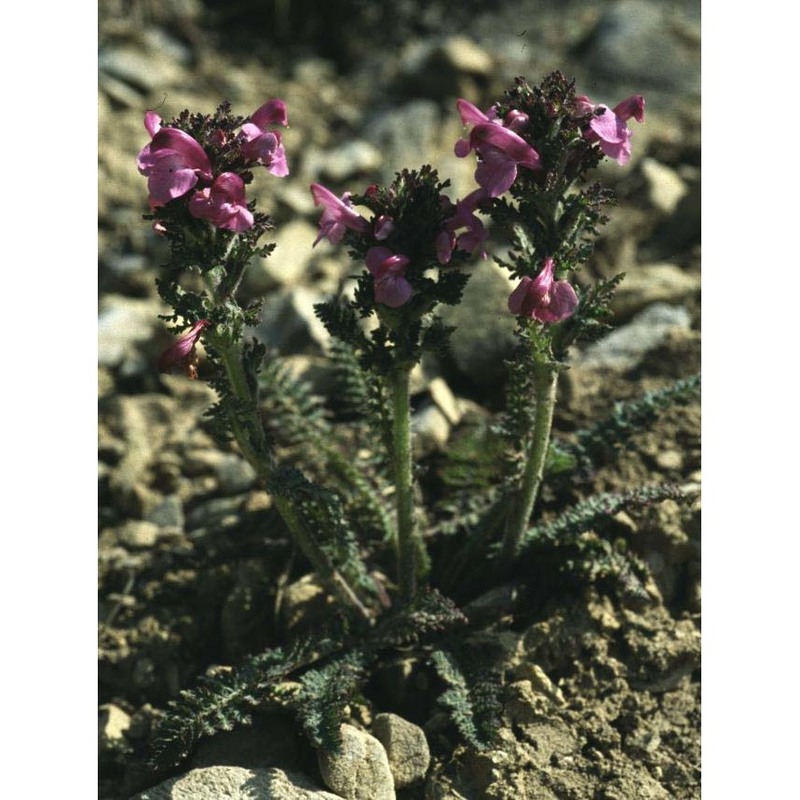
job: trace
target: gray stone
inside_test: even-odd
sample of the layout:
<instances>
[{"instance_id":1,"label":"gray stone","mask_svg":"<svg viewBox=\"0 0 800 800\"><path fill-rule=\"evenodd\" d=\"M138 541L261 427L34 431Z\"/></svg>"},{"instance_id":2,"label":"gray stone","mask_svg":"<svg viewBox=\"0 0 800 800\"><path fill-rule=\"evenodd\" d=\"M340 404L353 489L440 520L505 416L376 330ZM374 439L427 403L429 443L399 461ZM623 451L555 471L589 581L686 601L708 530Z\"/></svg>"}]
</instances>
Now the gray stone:
<instances>
[{"instance_id":1,"label":"gray stone","mask_svg":"<svg viewBox=\"0 0 800 800\"><path fill-rule=\"evenodd\" d=\"M480 76L489 76L494 68L494 59L491 54L467 37L461 36L451 36L438 45L435 52L440 55L442 60L460 72Z\"/></svg>"},{"instance_id":2,"label":"gray stone","mask_svg":"<svg viewBox=\"0 0 800 800\"><path fill-rule=\"evenodd\" d=\"M286 770L299 769L301 760L300 751L305 744L303 738L298 736L292 718L281 714L254 714L251 725L238 727L228 731L221 731L212 736L201 739L187 767L192 769L208 767L235 766L253 770L277 767Z\"/></svg>"},{"instance_id":3,"label":"gray stone","mask_svg":"<svg viewBox=\"0 0 800 800\"><path fill-rule=\"evenodd\" d=\"M471 39L463 36L452 36L441 40L431 39L422 39L412 42L402 55L401 69L406 76L429 82L438 76L431 76L432 70L454 74L462 73L480 76L487 76L494 68L494 60L490 54Z\"/></svg>"},{"instance_id":4,"label":"gray stone","mask_svg":"<svg viewBox=\"0 0 800 800\"><path fill-rule=\"evenodd\" d=\"M144 93L154 91L180 82L184 78L185 72L171 55L125 47L103 48L98 56L98 64L101 72L127 84Z\"/></svg>"},{"instance_id":5,"label":"gray stone","mask_svg":"<svg viewBox=\"0 0 800 800\"><path fill-rule=\"evenodd\" d=\"M386 752L381 742L371 735L348 724L343 724L341 728L342 744L340 751L331 753L319 750L317 754L321 774L326 786L347 800L395 800L394 781Z\"/></svg>"},{"instance_id":6,"label":"gray stone","mask_svg":"<svg viewBox=\"0 0 800 800\"><path fill-rule=\"evenodd\" d=\"M680 472L682 470L684 461L683 454L677 450L670 449L668 450L660 450L655 456L655 462L661 469Z\"/></svg>"},{"instance_id":7,"label":"gray stone","mask_svg":"<svg viewBox=\"0 0 800 800\"><path fill-rule=\"evenodd\" d=\"M369 173L378 168L383 160L381 151L368 141L356 139L352 139L334 149L323 151L315 149L309 149L304 155L303 169L305 173L314 176L320 176L325 180L340 183L364 173Z\"/></svg>"},{"instance_id":8,"label":"gray stone","mask_svg":"<svg viewBox=\"0 0 800 800\"><path fill-rule=\"evenodd\" d=\"M186 456L185 464L186 474L192 476L197 476L211 473L215 477L219 491L226 495L234 495L243 493L252 487L256 478L255 470L243 457L233 453L225 453L212 449L191 450Z\"/></svg>"},{"instance_id":9,"label":"gray stone","mask_svg":"<svg viewBox=\"0 0 800 800\"><path fill-rule=\"evenodd\" d=\"M624 279L619 286L612 302L612 308L618 319L626 320L631 318L634 314L656 303L679 304L685 302L700 291L701 281L699 273L690 273L671 263L666 262L643 265L627 271Z\"/></svg>"},{"instance_id":10,"label":"gray stone","mask_svg":"<svg viewBox=\"0 0 800 800\"><path fill-rule=\"evenodd\" d=\"M243 493L252 487L257 477L254 468L244 459L234 454L224 454L217 468L216 473L219 483L220 493L232 495Z\"/></svg>"},{"instance_id":11,"label":"gray stone","mask_svg":"<svg viewBox=\"0 0 800 800\"><path fill-rule=\"evenodd\" d=\"M318 787L304 775L275 768L261 768L249 769L233 766L214 766L195 769L183 775L169 779L154 787L138 794L131 800L342 800L339 796L329 793Z\"/></svg>"},{"instance_id":12,"label":"gray stone","mask_svg":"<svg viewBox=\"0 0 800 800\"><path fill-rule=\"evenodd\" d=\"M681 200L688 192L687 185L676 171L652 158L644 158L641 162L641 170L646 182L646 191L648 203L666 216L673 213Z\"/></svg>"},{"instance_id":13,"label":"gray stone","mask_svg":"<svg viewBox=\"0 0 800 800\"><path fill-rule=\"evenodd\" d=\"M606 6L592 35L585 58L586 67L600 80L627 85L639 85L642 92L649 86L689 93L699 93L700 63L698 43L688 34L695 29L699 36L699 23L684 13L672 10L670 5L646 0L622 0ZM606 102L618 102L624 98L604 98Z\"/></svg>"},{"instance_id":14,"label":"gray stone","mask_svg":"<svg viewBox=\"0 0 800 800\"><path fill-rule=\"evenodd\" d=\"M319 356L298 354L280 358L281 364L286 367L297 381L307 384L316 395L327 396L338 387L338 377L335 366L327 356Z\"/></svg>"},{"instance_id":15,"label":"gray stone","mask_svg":"<svg viewBox=\"0 0 800 800\"><path fill-rule=\"evenodd\" d=\"M167 495L153 508L146 515L146 520L162 528L183 528L185 522L182 500L176 495Z\"/></svg>"},{"instance_id":16,"label":"gray stone","mask_svg":"<svg viewBox=\"0 0 800 800\"><path fill-rule=\"evenodd\" d=\"M438 408L452 425L458 425L462 418L462 410L457 399L453 394L446 382L442 378L438 377L431 380L427 387L432 399Z\"/></svg>"},{"instance_id":17,"label":"gray stone","mask_svg":"<svg viewBox=\"0 0 800 800\"><path fill-rule=\"evenodd\" d=\"M292 213L292 216L303 216L314 215L316 207L309 186L305 181L301 184L293 183L286 183L281 181L273 189L276 199L287 206ZM317 214L321 213L318 209Z\"/></svg>"},{"instance_id":18,"label":"gray stone","mask_svg":"<svg viewBox=\"0 0 800 800\"><path fill-rule=\"evenodd\" d=\"M291 631L299 627L305 627L317 620L333 605L334 601L317 577L311 574L302 577L298 580L287 586L284 592L281 607L281 619L287 631Z\"/></svg>"},{"instance_id":19,"label":"gray stone","mask_svg":"<svg viewBox=\"0 0 800 800\"><path fill-rule=\"evenodd\" d=\"M98 362L101 367L118 367L125 361L138 360L142 359L137 350L137 345L155 338L159 322L156 316L163 310L161 306L151 300L140 300L117 295L106 295L101 299L98 320Z\"/></svg>"},{"instance_id":20,"label":"gray stone","mask_svg":"<svg viewBox=\"0 0 800 800\"><path fill-rule=\"evenodd\" d=\"M364 134L372 144L382 152L383 160L380 172L381 181L388 184L394 179L394 174L406 165L420 165L420 154L436 153L441 122L441 114L436 103L429 100L416 100L399 107L393 107L382 112L366 125Z\"/></svg>"},{"instance_id":21,"label":"gray stone","mask_svg":"<svg viewBox=\"0 0 800 800\"><path fill-rule=\"evenodd\" d=\"M154 546L158 540L159 530L159 526L152 522L139 520L128 520L121 528L119 532L119 540L122 545L130 549L146 549Z\"/></svg>"},{"instance_id":22,"label":"gray stone","mask_svg":"<svg viewBox=\"0 0 800 800\"><path fill-rule=\"evenodd\" d=\"M202 502L193 508L186 516L185 529L193 533L193 538L237 524L241 519L242 497L238 496L213 498Z\"/></svg>"},{"instance_id":23,"label":"gray stone","mask_svg":"<svg viewBox=\"0 0 800 800\"><path fill-rule=\"evenodd\" d=\"M322 322L314 315L313 305L327 299L323 294L305 286L297 286L291 289L281 291L268 299L264 306L261 322L255 331L256 337L268 346L277 349L283 354L312 353L319 354L323 353L330 337Z\"/></svg>"},{"instance_id":24,"label":"gray stone","mask_svg":"<svg viewBox=\"0 0 800 800\"><path fill-rule=\"evenodd\" d=\"M515 321L508 309L508 298L514 287L506 271L487 260L478 264L473 271L459 306L442 306L440 314L445 323L457 327L451 338L451 353L458 369L480 386L487 386L503 380L505 375L504 359L508 357L516 342L514 334Z\"/></svg>"},{"instance_id":25,"label":"gray stone","mask_svg":"<svg viewBox=\"0 0 800 800\"><path fill-rule=\"evenodd\" d=\"M701 239L701 221L702 201L701 184L697 181L688 184L688 192L679 202L673 213L659 225L653 235L652 240L643 247L640 256L647 257L657 260L670 257L693 247L699 247Z\"/></svg>"},{"instance_id":26,"label":"gray stone","mask_svg":"<svg viewBox=\"0 0 800 800\"><path fill-rule=\"evenodd\" d=\"M637 366L645 354L659 345L665 340L670 330L677 328L689 329L691 321L689 313L683 306L674 307L661 303L657 303L638 314L630 323L614 331L604 338L588 347L576 362L578 366L594 369L612 369L623 371Z\"/></svg>"},{"instance_id":27,"label":"gray stone","mask_svg":"<svg viewBox=\"0 0 800 800\"><path fill-rule=\"evenodd\" d=\"M452 36L440 40L423 38L412 42L404 51L400 67L400 83L406 92L412 95L440 99L458 96L468 87L464 85L464 77L484 78L492 72L495 61L491 54L465 36Z\"/></svg>"},{"instance_id":28,"label":"gray stone","mask_svg":"<svg viewBox=\"0 0 800 800\"><path fill-rule=\"evenodd\" d=\"M141 104L142 100L142 94L140 90L133 88L130 84L107 73L99 72L98 81L100 90L110 99L116 104L125 108L134 109L138 108Z\"/></svg>"},{"instance_id":29,"label":"gray stone","mask_svg":"<svg viewBox=\"0 0 800 800\"><path fill-rule=\"evenodd\" d=\"M430 751L423 729L395 714L382 712L375 717L372 727L373 734L383 745L386 751L396 788L406 787L424 778L430 764Z\"/></svg>"},{"instance_id":30,"label":"gray stone","mask_svg":"<svg viewBox=\"0 0 800 800\"><path fill-rule=\"evenodd\" d=\"M245 287L248 292L258 295L281 286L291 286L306 276L313 253L312 246L317 234L317 228L303 219L294 219L281 226L275 237L276 249L270 256L265 258L258 257L249 267L246 276Z\"/></svg>"},{"instance_id":31,"label":"gray stone","mask_svg":"<svg viewBox=\"0 0 800 800\"><path fill-rule=\"evenodd\" d=\"M432 404L425 406L413 414L411 421L411 427L413 434L413 441L414 453L416 457L421 457L437 450L441 450L446 446L450 433L450 424L447 418L437 406Z\"/></svg>"},{"instance_id":32,"label":"gray stone","mask_svg":"<svg viewBox=\"0 0 800 800\"><path fill-rule=\"evenodd\" d=\"M131 724L131 716L114 704L100 705L98 718L99 728L99 744L101 749L112 747L123 740Z\"/></svg>"}]
</instances>

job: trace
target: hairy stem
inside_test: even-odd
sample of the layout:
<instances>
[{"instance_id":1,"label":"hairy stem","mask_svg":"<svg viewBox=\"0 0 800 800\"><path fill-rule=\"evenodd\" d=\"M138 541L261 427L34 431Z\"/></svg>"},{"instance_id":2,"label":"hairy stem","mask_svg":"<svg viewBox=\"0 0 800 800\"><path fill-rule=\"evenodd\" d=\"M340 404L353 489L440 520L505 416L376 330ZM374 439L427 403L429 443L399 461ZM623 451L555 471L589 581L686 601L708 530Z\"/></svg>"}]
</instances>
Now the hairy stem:
<instances>
[{"instance_id":1,"label":"hairy stem","mask_svg":"<svg viewBox=\"0 0 800 800\"><path fill-rule=\"evenodd\" d=\"M536 407L533 428L527 454L525 468L519 492L513 503L506 523L499 563L500 570L506 570L518 553L520 542L527 526L538 494L543 474L550 436L555 403L558 372L558 367L550 362L537 362L534 366L534 386Z\"/></svg>"},{"instance_id":2,"label":"hairy stem","mask_svg":"<svg viewBox=\"0 0 800 800\"><path fill-rule=\"evenodd\" d=\"M244 456L267 486L274 475L276 466L273 458L267 447L263 426L258 416L256 398L249 384L243 365L239 346L222 343L215 339L211 340L224 366L231 387L236 397L242 402L244 413L233 418L231 424L233 434ZM344 606L352 608L366 620L370 617L369 611L341 573L336 568L308 530L297 510L287 497L273 496L275 505L296 544L308 559L322 580Z\"/></svg>"},{"instance_id":3,"label":"hairy stem","mask_svg":"<svg viewBox=\"0 0 800 800\"><path fill-rule=\"evenodd\" d=\"M401 600L406 601L412 600L417 588L417 548L424 546L416 540L417 535L414 525L412 487L412 456L410 430L410 402L409 391L410 365L401 365L396 367L388 379L392 405L392 436L393 442L392 457L394 469L397 516L397 538L396 542L398 566L398 578Z\"/></svg>"}]
</instances>

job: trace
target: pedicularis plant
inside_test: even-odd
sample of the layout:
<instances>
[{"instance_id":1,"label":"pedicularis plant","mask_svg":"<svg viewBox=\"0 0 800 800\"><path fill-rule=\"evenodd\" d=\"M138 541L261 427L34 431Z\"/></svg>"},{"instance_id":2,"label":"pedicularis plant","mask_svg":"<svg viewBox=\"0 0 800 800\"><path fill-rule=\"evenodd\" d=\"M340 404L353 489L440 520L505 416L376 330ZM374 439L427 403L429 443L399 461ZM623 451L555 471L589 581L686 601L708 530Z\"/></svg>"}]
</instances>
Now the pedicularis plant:
<instances>
[{"instance_id":1,"label":"pedicularis plant","mask_svg":"<svg viewBox=\"0 0 800 800\"><path fill-rule=\"evenodd\" d=\"M252 657L237 669L203 679L198 688L184 692L161 720L156 758L173 763L187 754L197 738L245 721L254 705L270 702L294 708L315 745L334 748L347 702L392 648L415 648L445 683L440 700L467 741L479 747L491 740L502 675L463 644L478 622L476 598L531 573L533 562L560 547L565 556L555 568L593 578L615 576L628 590L646 577L646 569L631 553L620 553L600 536L583 536L615 511L682 494L675 486L661 485L593 497L540 525L530 524L544 475L578 477L600 448L624 441L662 407L685 397L698 387L694 379L616 409L611 418L565 442L550 441L557 384L570 345L605 331L611 297L622 275L581 290L574 279L592 253L611 193L585 177L606 156L625 166L631 152L630 120L644 122L645 99L635 95L611 108L575 94L574 84L555 72L533 87L521 78L484 113L465 99L456 103L467 134L455 144L456 156L476 159L475 191L454 202L430 165L399 172L393 183L339 196L317 183L310 187L316 205L322 208L317 241L346 247L358 271L353 299L334 298L314 309L332 336L331 354L341 377L340 396L351 404L351 434L346 440L307 389L245 332L258 320L259 305L240 305L239 288L250 260L270 254L274 245L260 243L274 225L245 195L255 170L264 168L278 179L289 174L281 129L289 124L284 102L270 99L248 118L235 117L225 103L212 116L184 112L166 126L153 112L144 117L151 140L138 155L139 171L147 177L153 229L168 239L172 254L157 285L180 335L159 361L161 370L183 369L189 378L208 380L220 397L209 413L216 433L233 438L266 487L295 545L340 607L340 615L315 632ZM503 312L515 316L518 346L508 363L508 405L491 426L471 431L452 452L443 485L450 492L431 509L422 505L413 467L409 376L426 352L445 351L452 331L436 316L439 304L458 304L469 277L460 266L488 255L487 217L512 246L502 264L516 282ZM207 357L199 365L196 345L202 341Z\"/></svg>"}]
</instances>

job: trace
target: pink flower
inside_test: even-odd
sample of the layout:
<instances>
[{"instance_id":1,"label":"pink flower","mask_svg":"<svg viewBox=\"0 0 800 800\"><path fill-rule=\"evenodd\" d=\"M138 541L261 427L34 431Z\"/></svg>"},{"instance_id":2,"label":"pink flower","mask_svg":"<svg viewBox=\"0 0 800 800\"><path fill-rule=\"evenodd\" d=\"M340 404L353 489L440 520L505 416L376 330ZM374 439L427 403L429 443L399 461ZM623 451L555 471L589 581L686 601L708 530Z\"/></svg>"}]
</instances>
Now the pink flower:
<instances>
[{"instance_id":1,"label":"pink flower","mask_svg":"<svg viewBox=\"0 0 800 800\"><path fill-rule=\"evenodd\" d=\"M587 96L576 97L576 116L592 115L584 135L590 141L599 143L600 148L605 155L616 160L621 165L626 164L630 158L631 152L630 140L632 133L625 122L632 117L642 124L644 122L645 100L641 95L634 95L620 103L612 109L602 104L595 105Z\"/></svg>"},{"instance_id":2,"label":"pink flower","mask_svg":"<svg viewBox=\"0 0 800 800\"><path fill-rule=\"evenodd\" d=\"M473 149L481 159L475 174L476 182L487 191L489 197L498 197L508 190L516 178L518 165L535 170L541 167L540 155L515 131L523 128L527 122L526 115L519 113L507 115L508 128L497 118L493 106L488 116L466 100L458 99L457 104L463 123L474 125L468 139L459 139L454 150L457 157L466 157Z\"/></svg>"},{"instance_id":3,"label":"pink flower","mask_svg":"<svg viewBox=\"0 0 800 800\"><path fill-rule=\"evenodd\" d=\"M366 258L366 264L370 272L374 277L374 289L376 302L382 303L392 308L396 308L406 303L410 298L413 291L411 286L404 276L405 269L409 262L409 258L404 255L394 255L387 247L377 246L367 251Z\"/></svg>"},{"instance_id":4,"label":"pink flower","mask_svg":"<svg viewBox=\"0 0 800 800\"><path fill-rule=\"evenodd\" d=\"M310 188L313 196L315 205L322 205L324 210L319 223L320 228L319 233L313 244L314 247L323 238L327 238L332 245L340 242L347 228L363 233L370 233L370 224L355 211L351 202L349 192L344 193L341 198L336 197L331 191L318 184L312 184Z\"/></svg>"},{"instance_id":5,"label":"pink flower","mask_svg":"<svg viewBox=\"0 0 800 800\"><path fill-rule=\"evenodd\" d=\"M241 177L231 171L217 175L210 187L195 192L189 202L189 211L194 217L207 220L218 228L239 232L245 231L252 227L254 220L253 216L246 206L245 188Z\"/></svg>"},{"instance_id":6,"label":"pink flower","mask_svg":"<svg viewBox=\"0 0 800 800\"><path fill-rule=\"evenodd\" d=\"M518 133L528 125L529 121L528 115L516 109L511 109L506 116L505 125L513 131ZM495 110L493 106L492 111Z\"/></svg>"},{"instance_id":7,"label":"pink flower","mask_svg":"<svg viewBox=\"0 0 800 800\"><path fill-rule=\"evenodd\" d=\"M158 363L159 372L167 372L178 365L185 369L187 376L191 379L197 379L197 363L196 344L203 330L212 323L208 320L202 319L195 323L192 328L180 337L161 354Z\"/></svg>"},{"instance_id":8,"label":"pink flower","mask_svg":"<svg viewBox=\"0 0 800 800\"><path fill-rule=\"evenodd\" d=\"M145 126L153 139L140 152L137 158L137 165L140 173L148 177L149 202L152 209L165 205L172 200L184 195L196 185L199 179L210 180L212 176L211 164L207 155L198 142L187 133L171 127L161 127L161 118L153 112L148 112L145 116Z\"/></svg>"},{"instance_id":9,"label":"pink flower","mask_svg":"<svg viewBox=\"0 0 800 800\"><path fill-rule=\"evenodd\" d=\"M387 215L381 215L375 220L374 229L375 240L382 241L388 238L394 231L396 226L392 217Z\"/></svg>"},{"instance_id":10,"label":"pink flower","mask_svg":"<svg viewBox=\"0 0 800 800\"><path fill-rule=\"evenodd\" d=\"M456 203L454 214L445 223L445 228L439 234L436 239L437 260L442 264L447 264L451 259L452 251L457 248L473 254L478 251L483 259L487 256L484 246L488 234L482 222L475 214L476 208L480 202L489 198L487 191L480 187ZM467 229L460 234L456 232L463 228Z\"/></svg>"},{"instance_id":11,"label":"pink flower","mask_svg":"<svg viewBox=\"0 0 800 800\"><path fill-rule=\"evenodd\" d=\"M242 125L240 135L244 141L241 150L243 154L247 159L264 165L270 173L280 177L288 175L289 171L280 133L267 130L267 125L276 124L284 126L288 126L287 110L284 101L277 99L266 102L250 116L250 121Z\"/></svg>"},{"instance_id":12,"label":"pink flower","mask_svg":"<svg viewBox=\"0 0 800 800\"><path fill-rule=\"evenodd\" d=\"M570 317L578 306L578 299L573 287L566 281L554 279L554 260L549 257L544 260L541 271L535 278L523 277L519 285L511 294L508 301L509 311L518 316L524 316L546 323L554 323Z\"/></svg>"}]
</instances>

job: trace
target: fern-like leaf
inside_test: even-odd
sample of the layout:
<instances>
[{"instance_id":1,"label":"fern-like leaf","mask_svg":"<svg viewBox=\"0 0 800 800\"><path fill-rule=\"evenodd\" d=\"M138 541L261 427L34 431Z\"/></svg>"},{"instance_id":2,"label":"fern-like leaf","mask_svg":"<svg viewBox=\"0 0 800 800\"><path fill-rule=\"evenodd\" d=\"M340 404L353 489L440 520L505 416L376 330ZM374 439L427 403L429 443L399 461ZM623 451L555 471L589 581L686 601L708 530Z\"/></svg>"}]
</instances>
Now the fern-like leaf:
<instances>
[{"instance_id":1,"label":"fern-like leaf","mask_svg":"<svg viewBox=\"0 0 800 800\"><path fill-rule=\"evenodd\" d=\"M301 679L302 688L294 699L297 714L308 737L314 745L328 751L338 750L341 744L340 725L345 719L347 707L365 678L367 669L373 659L363 650L357 648L331 660L322 667L311 669L304 673Z\"/></svg>"},{"instance_id":2,"label":"fern-like leaf","mask_svg":"<svg viewBox=\"0 0 800 800\"><path fill-rule=\"evenodd\" d=\"M689 401L699 393L701 380L699 374L688 378L679 380L657 391L645 393L642 397L631 401L615 403L611 416L586 429L579 430L576 434L574 443L558 442L555 448L565 456L571 456L587 467L600 456L610 451L623 449L630 441L632 436L645 428L662 412L672 407Z\"/></svg>"},{"instance_id":3,"label":"fern-like leaf","mask_svg":"<svg viewBox=\"0 0 800 800\"><path fill-rule=\"evenodd\" d=\"M457 606L448 598L433 588L424 588L419 591L412 601L397 614L383 619L371 638L371 646L380 649L403 647L418 644L433 635L440 635L454 630L467 624L467 619Z\"/></svg>"},{"instance_id":4,"label":"fern-like leaf","mask_svg":"<svg viewBox=\"0 0 800 800\"><path fill-rule=\"evenodd\" d=\"M499 724L501 686L499 673L474 653L469 653L469 646L465 645L457 649L440 647L431 654L430 661L439 676L448 687L438 698L438 703L446 710L463 739L477 750L483 750L490 746Z\"/></svg>"},{"instance_id":5,"label":"fern-like leaf","mask_svg":"<svg viewBox=\"0 0 800 800\"><path fill-rule=\"evenodd\" d=\"M307 637L288 649L274 648L249 658L238 668L201 678L195 688L181 691L179 697L170 703L158 725L150 759L152 765L162 767L176 765L188 756L199 739L241 725L250 724L252 708L265 700L277 698L278 684L320 650L320 642Z\"/></svg>"},{"instance_id":6,"label":"fern-like leaf","mask_svg":"<svg viewBox=\"0 0 800 800\"><path fill-rule=\"evenodd\" d=\"M650 486L645 486L617 493L600 493L564 511L551 521L531 528L524 534L521 544L521 553L531 547L544 543L561 543L574 540L578 535L589 530L600 521L624 510L643 507L667 499L686 502L689 498L680 487L669 483L663 483Z\"/></svg>"}]
</instances>

